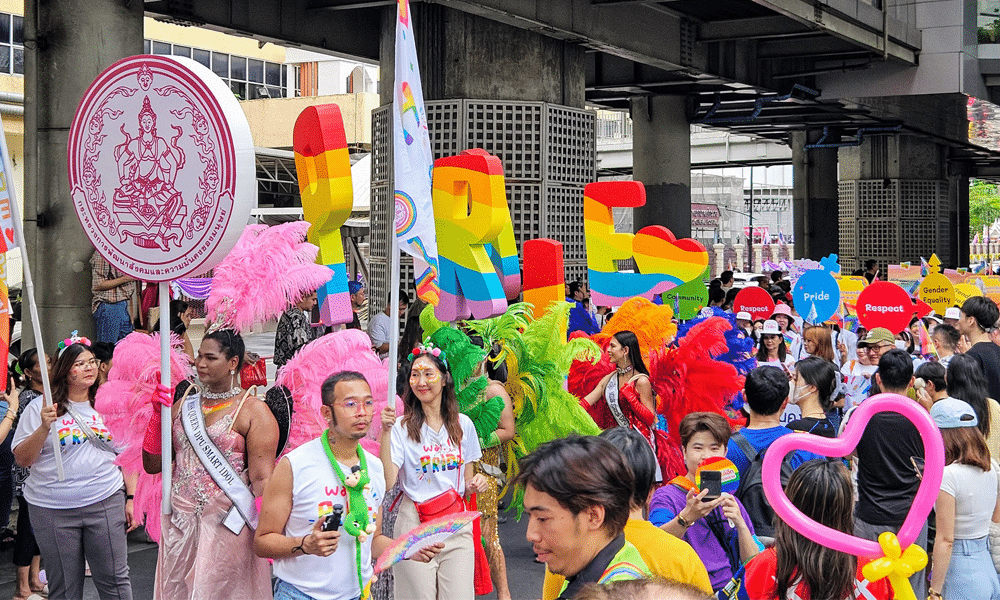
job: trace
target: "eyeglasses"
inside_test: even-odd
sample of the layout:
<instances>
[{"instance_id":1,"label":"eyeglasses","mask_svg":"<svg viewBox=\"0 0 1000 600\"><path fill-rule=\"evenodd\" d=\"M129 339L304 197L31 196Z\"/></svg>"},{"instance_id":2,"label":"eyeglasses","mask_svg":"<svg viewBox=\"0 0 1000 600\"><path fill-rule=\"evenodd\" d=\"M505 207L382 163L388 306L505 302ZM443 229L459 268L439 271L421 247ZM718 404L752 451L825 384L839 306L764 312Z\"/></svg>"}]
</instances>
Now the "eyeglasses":
<instances>
[{"instance_id":1,"label":"eyeglasses","mask_svg":"<svg viewBox=\"0 0 1000 600\"><path fill-rule=\"evenodd\" d=\"M874 346L868 346L866 349L867 352L878 352L883 349L891 347L895 347L895 344L881 344Z\"/></svg>"},{"instance_id":2,"label":"eyeglasses","mask_svg":"<svg viewBox=\"0 0 1000 600\"><path fill-rule=\"evenodd\" d=\"M100 362L95 358L84 361L77 361L73 363L72 368L77 369L96 368Z\"/></svg>"},{"instance_id":3,"label":"eyeglasses","mask_svg":"<svg viewBox=\"0 0 1000 600\"><path fill-rule=\"evenodd\" d=\"M374 408L374 400L370 398L360 402L351 400L341 403L341 407L349 413L354 414L371 412Z\"/></svg>"}]
</instances>

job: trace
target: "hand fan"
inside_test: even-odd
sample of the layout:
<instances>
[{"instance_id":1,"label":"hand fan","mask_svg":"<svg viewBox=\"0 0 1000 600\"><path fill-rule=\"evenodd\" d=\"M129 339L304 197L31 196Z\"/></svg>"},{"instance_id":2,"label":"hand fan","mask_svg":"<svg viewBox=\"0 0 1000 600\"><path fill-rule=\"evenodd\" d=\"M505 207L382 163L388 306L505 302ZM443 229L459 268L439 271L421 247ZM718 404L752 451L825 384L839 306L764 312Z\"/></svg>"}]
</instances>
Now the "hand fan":
<instances>
[{"instance_id":1,"label":"hand fan","mask_svg":"<svg viewBox=\"0 0 1000 600\"><path fill-rule=\"evenodd\" d=\"M480 516L481 512L473 511L466 511L450 514L422 523L397 539L385 549L374 567L374 573L382 572L398 562L410 558L421 550L434 544L443 541Z\"/></svg>"}]
</instances>

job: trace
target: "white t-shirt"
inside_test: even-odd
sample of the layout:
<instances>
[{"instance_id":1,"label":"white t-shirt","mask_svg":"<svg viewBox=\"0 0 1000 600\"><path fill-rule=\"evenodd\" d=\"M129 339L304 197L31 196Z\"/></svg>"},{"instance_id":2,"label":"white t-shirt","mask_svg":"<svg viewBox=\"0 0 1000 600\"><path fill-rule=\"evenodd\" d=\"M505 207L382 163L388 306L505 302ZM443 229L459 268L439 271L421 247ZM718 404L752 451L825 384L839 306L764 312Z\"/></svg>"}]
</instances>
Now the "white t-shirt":
<instances>
[{"instance_id":1,"label":"white t-shirt","mask_svg":"<svg viewBox=\"0 0 1000 600\"><path fill-rule=\"evenodd\" d=\"M774 360L766 361L758 359L757 366L769 366L781 369L787 373L794 373L796 360L789 354L786 354L784 361Z\"/></svg>"},{"instance_id":2,"label":"white t-shirt","mask_svg":"<svg viewBox=\"0 0 1000 600\"><path fill-rule=\"evenodd\" d=\"M115 456L109 452L99 449L85 438L82 430L70 414L66 413L55 421L52 427L58 434L64 469L65 480L59 482L50 435L46 440L36 461L31 465L29 475L23 486L23 494L28 504L53 509L63 509L84 507L107 498L124 485L123 477L119 468L114 464ZM12 442L14 449L40 427L42 422L40 414L43 402L32 402L24 409ZM75 403L73 407L87 423L101 438L111 442L111 433L104 425L99 414L87 402Z\"/></svg>"},{"instance_id":3,"label":"white t-shirt","mask_svg":"<svg viewBox=\"0 0 1000 600\"><path fill-rule=\"evenodd\" d=\"M868 396L872 381L872 378L878 367L875 365L864 365L856 360L850 360L842 366L841 370L847 389L847 393L845 399L845 404L843 408L845 411L865 400Z\"/></svg>"},{"instance_id":4,"label":"white t-shirt","mask_svg":"<svg viewBox=\"0 0 1000 600\"><path fill-rule=\"evenodd\" d=\"M391 317L383 312L385 311L381 311L371 317L368 327L368 334L372 341L373 346L377 347L389 342L391 332L392 322ZM388 357L388 353L383 353L379 353L380 358Z\"/></svg>"},{"instance_id":5,"label":"white t-shirt","mask_svg":"<svg viewBox=\"0 0 1000 600\"><path fill-rule=\"evenodd\" d=\"M335 504L343 505L345 520L349 509L347 490L342 486L327 457L319 437L291 451L286 457L292 469L292 509L283 534L297 539L310 533L317 518L323 518L332 512ZM337 550L331 556L299 555L293 558L274 560L273 571L275 576L317 600L346 600L358 597L362 592L358 588L356 557L357 538L344 531L343 524ZM370 522L374 524L385 493L384 470L379 458L365 451L370 484L365 496ZM366 583L373 577L371 546L374 534L370 534L361 547L361 574ZM345 476L350 473L350 467L338 462Z\"/></svg>"},{"instance_id":6,"label":"white t-shirt","mask_svg":"<svg viewBox=\"0 0 1000 600\"><path fill-rule=\"evenodd\" d=\"M391 460L399 469L398 478L403 491L414 502L426 501L453 488L464 496L465 486L464 476L466 464L479 460L482 454L476 431L471 419L463 414L459 414L459 421L462 431L461 448L453 444L444 425L437 431L432 431L425 421L420 430L421 443L413 441L402 423L402 416L398 417L391 431Z\"/></svg>"},{"instance_id":7,"label":"white t-shirt","mask_svg":"<svg viewBox=\"0 0 1000 600\"><path fill-rule=\"evenodd\" d=\"M998 493L998 467L996 462L991 461L992 469L986 472L975 466L953 463L944 468L941 491L947 493L955 498L955 516L954 539L977 539L987 536Z\"/></svg>"}]
</instances>

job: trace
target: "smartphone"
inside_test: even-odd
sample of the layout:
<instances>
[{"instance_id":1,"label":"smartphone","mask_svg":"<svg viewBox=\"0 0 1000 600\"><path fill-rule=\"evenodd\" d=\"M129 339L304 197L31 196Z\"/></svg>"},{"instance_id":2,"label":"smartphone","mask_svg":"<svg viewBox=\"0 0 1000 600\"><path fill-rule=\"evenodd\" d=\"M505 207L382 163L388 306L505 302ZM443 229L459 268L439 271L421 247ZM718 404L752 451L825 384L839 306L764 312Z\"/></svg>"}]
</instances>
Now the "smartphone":
<instances>
[{"instance_id":1,"label":"smartphone","mask_svg":"<svg viewBox=\"0 0 1000 600\"><path fill-rule=\"evenodd\" d=\"M343 511L343 505L338 504L333 507L333 512L325 517L320 530L324 532L335 531L340 528Z\"/></svg>"},{"instance_id":2,"label":"smartphone","mask_svg":"<svg viewBox=\"0 0 1000 600\"><path fill-rule=\"evenodd\" d=\"M700 490L709 490L707 495L703 497L703 501L711 501L720 497L721 493L721 481L722 471L702 471L700 474Z\"/></svg>"}]
</instances>

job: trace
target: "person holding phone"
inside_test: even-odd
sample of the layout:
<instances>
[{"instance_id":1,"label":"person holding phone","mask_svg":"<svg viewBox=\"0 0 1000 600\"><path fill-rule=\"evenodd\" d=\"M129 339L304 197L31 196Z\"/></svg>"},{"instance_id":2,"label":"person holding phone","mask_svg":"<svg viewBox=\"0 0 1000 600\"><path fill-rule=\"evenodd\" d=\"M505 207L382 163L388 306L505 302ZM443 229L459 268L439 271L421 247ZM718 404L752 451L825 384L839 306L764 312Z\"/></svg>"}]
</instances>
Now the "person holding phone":
<instances>
[{"instance_id":1,"label":"person holding phone","mask_svg":"<svg viewBox=\"0 0 1000 600\"><path fill-rule=\"evenodd\" d=\"M320 414L329 426L321 436L296 448L279 461L264 490L259 523L254 540L255 553L260 557L274 559L275 600L351 600L359 597L373 576L373 562L393 540L382 534L380 507L386 490L382 464L379 458L362 449L359 442L367 433L372 421L374 401L369 384L362 374L352 371L341 371L328 377L322 385ZM444 547L439 543L418 553L412 560L427 562ZM357 520L357 506L352 510L350 499L363 500L365 518ZM354 527L342 526L342 522L354 519ZM357 466L357 480L348 477ZM368 535L369 524L375 526Z\"/></svg>"},{"instance_id":2,"label":"person holding phone","mask_svg":"<svg viewBox=\"0 0 1000 600\"><path fill-rule=\"evenodd\" d=\"M684 539L692 546L707 568L713 589L718 591L739 573L741 567L763 548L755 537L750 517L740 502L732 495L710 487L699 489L694 484L697 468L706 458L725 457L730 433L730 423L719 414L708 412L697 412L686 415L678 427L687 474L654 491L649 511L649 521L676 537ZM707 481L707 471L701 475L703 486L714 486Z\"/></svg>"}]
</instances>

